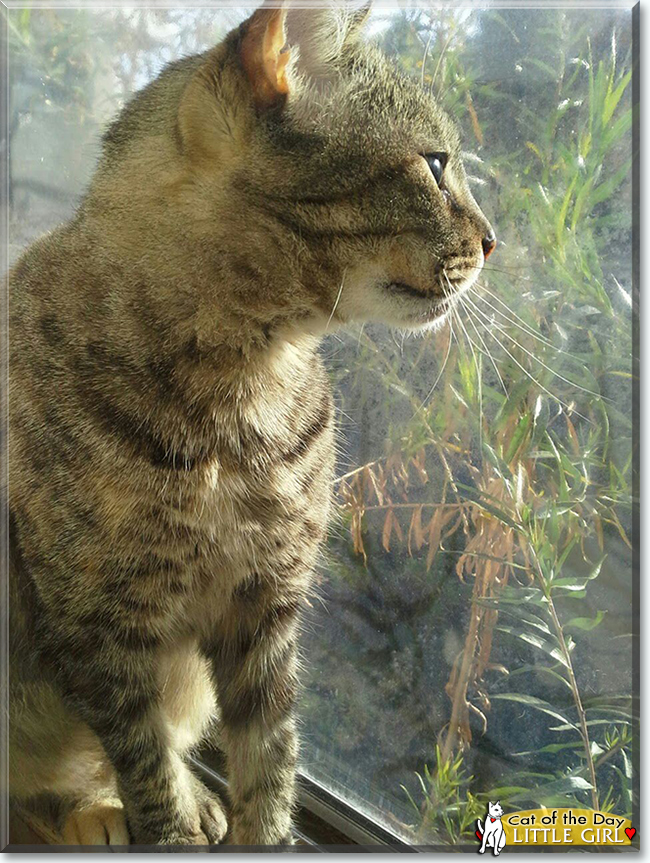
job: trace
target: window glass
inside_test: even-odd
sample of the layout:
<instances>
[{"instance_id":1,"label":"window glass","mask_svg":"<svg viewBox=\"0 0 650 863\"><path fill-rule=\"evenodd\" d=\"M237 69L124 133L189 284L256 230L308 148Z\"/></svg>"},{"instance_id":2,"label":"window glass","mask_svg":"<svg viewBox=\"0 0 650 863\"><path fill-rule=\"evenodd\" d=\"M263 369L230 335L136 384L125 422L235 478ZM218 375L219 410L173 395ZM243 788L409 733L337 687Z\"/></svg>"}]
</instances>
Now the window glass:
<instances>
[{"instance_id":1,"label":"window glass","mask_svg":"<svg viewBox=\"0 0 650 863\"><path fill-rule=\"evenodd\" d=\"M475 196L495 227L500 244L449 326L419 339L370 326L327 342L323 348L336 386L343 438L336 491L340 509L307 635L310 681L305 698L306 764L312 776L354 798L407 840L442 844L473 840L476 816L483 818L485 800L499 797L506 810L552 805L600 806L630 816L636 779L632 770L633 737L632 372L632 252L631 11L510 9L383 12L374 18L375 39L444 103L462 126L466 168Z\"/></svg>"},{"instance_id":2,"label":"window glass","mask_svg":"<svg viewBox=\"0 0 650 863\"><path fill-rule=\"evenodd\" d=\"M302 712L303 763L306 774L369 813L409 842L444 844L469 841L487 800L498 796L506 809L578 803L630 816L635 800L633 481L632 17L629 8L399 9L374 11L368 35L447 107L462 129L465 163L475 196L494 226L500 244L450 323L419 338L370 325L329 336L322 347L335 391L341 438L335 492L338 508L305 619ZM249 9L86 9L9 9L10 260L32 239L70 216L93 170L102 129L134 90L153 78L167 61L210 46L249 13Z\"/></svg>"}]
</instances>

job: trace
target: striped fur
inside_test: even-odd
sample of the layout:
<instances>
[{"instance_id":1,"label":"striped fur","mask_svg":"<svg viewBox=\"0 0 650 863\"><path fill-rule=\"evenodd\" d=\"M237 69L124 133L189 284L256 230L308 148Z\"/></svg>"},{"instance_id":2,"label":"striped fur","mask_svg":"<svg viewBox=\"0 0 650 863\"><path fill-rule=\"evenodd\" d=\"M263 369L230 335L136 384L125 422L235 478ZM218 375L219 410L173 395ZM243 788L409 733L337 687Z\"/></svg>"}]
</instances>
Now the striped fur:
<instances>
[{"instance_id":1,"label":"striped fur","mask_svg":"<svg viewBox=\"0 0 650 863\"><path fill-rule=\"evenodd\" d=\"M376 52L358 43L359 17L305 9L287 17L293 55L286 61L284 13L263 8L214 50L173 64L129 104L105 136L103 158L76 217L29 247L10 274L11 744L11 793L19 799L53 791L70 805L64 833L72 841L123 842L127 830L135 843L183 845L222 842L227 826L222 805L189 770L186 756L219 722L230 778L230 842L244 845L290 843L297 744L294 714L300 613L328 518L334 459L333 400L316 348L326 328L357 316L417 327L439 318L440 270L451 265L471 280L487 223L466 188L454 129L438 108ZM449 152L449 184L454 204L443 201L419 153L432 146ZM424 298L397 298L389 283L408 281ZM319 38L331 31L337 35L326 56L318 56Z\"/></svg>"}]
</instances>

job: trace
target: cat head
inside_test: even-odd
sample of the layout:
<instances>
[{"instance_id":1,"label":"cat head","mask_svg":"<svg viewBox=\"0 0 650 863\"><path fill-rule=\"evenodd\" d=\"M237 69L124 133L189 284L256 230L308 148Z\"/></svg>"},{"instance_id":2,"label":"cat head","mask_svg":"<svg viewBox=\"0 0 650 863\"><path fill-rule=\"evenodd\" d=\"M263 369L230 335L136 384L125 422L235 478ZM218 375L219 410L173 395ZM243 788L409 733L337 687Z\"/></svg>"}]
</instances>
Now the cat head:
<instances>
[{"instance_id":1,"label":"cat head","mask_svg":"<svg viewBox=\"0 0 650 863\"><path fill-rule=\"evenodd\" d=\"M488 815L495 818L503 816L503 810L501 805L499 801L495 803L488 802Z\"/></svg>"},{"instance_id":2,"label":"cat head","mask_svg":"<svg viewBox=\"0 0 650 863\"><path fill-rule=\"evenodd\" d=\"M121 180L131 200L143 194L165 198L166 219L181 226L184 246L211 276L215 296L233 286L225 304L268 329L294 324L317 332L338 321L379 321L403 328L422 328L442 318L456 294L473 284L495 243L493 230L469 191L461 158L458 133L452 122L415 80L400 72L391 61L363 40L361 33L367 12L333 4L323 10L264 6L208 53L170 66L124 113L105 138L105 173L119 162ZM148 175L145 183L126 169L128 161L139 160ZM143 142L145 124L158 132ZM170 231L158 228L161 244Z\"/></svg>"}]
</instances>

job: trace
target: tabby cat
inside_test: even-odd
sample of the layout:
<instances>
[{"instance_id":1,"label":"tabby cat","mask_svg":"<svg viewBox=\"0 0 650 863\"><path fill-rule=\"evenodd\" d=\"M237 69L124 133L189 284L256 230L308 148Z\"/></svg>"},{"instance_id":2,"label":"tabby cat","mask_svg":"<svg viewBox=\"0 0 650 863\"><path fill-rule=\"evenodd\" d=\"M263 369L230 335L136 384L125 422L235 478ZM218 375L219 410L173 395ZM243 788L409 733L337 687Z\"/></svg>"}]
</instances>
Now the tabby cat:
<instances>
[{"instance_id":1,"label":"tabby cat","mask_svg":"<svg viewBox=\"0 0 650 863\"><path fill-rule=\"evenodd\" d=\"M296 639L300 612L328 520L334 463L333 399L316 347L325 331L348 321L380 321L404 329L426 328L443 320L457 293L471 286L496 240L467 187L456 129L420 87L360 37L366 11L262 7L212 50L171 64L129 103L104 135L102 156L90 187L72 220L30 246L10 274L10 299L11 793L18 801L49 793L68 803L63 833L66 843L196 845L226 841L238 845L290 844L297 743L294 713L297 680ZM188 767L188 755L218 723L229 776L229 813Z\"/></svg>"}]
</instances>

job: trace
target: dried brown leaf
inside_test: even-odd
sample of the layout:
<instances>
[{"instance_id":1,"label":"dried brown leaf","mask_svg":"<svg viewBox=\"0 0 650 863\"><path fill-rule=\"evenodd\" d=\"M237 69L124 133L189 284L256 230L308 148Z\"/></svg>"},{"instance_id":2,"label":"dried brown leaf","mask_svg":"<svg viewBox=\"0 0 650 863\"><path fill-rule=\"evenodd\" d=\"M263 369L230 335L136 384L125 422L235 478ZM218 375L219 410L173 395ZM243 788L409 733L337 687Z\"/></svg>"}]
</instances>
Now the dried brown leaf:
<instances>
[{"instance_id":1,"label":"dried brown leaf","mask_svg":"<svg viewBox=\"0 0 650 863\"><path fill-rule=\"evenodd\" d=\"M594 514L593 518L597 539L599 547L601 554L604 550L604 537L602 523L600 516Z\"/></svg>"},{"instance_id":2,"label":"dried brown leaf","mask_svg":"<svg viewBox=\"0 0 650 863\"><path fill-rule=\"evenodd\" d=\"M484 143L484 138L481 126L479 122L478 116L474 107L470 92L468 89L466 92L466 106L470 117L473 130L478 143L481 147Z\"/></svg>"},{"instance_id":3,"label":"dried brown leaf","mask_svg":"<svg viewBox=\"0 0 650 863\"><path fill-rule=\"evenodd\" d=\"M442 507L437 507L430 521L428 529L428 536L429 548L426 561L427 571L429 571L431 567L436 554L439 548L440 542L441 524L443 509Z\"/></svg>"},{"instance_id":4,"label":"dried brown leaf","mask_svg":"<svg viewBox=\"0 0 650 863\"><path fill-rule=\"evenodd\" d=\"M416 550L420 551L425 542L425 537L421 519L423 507L420 504L415 510L412 521L413 534Z\"/></svg>"},{"instance_id":5,"label":"dried brown leaf","mask_svg":"<svg viewBox=\"0 0 650 863\"><path fill-rule=\"evenodd\" d=\"M565 415L565 420L571 441L573 451L575 456L579 456L581 451L580 445L575 428L571 420L568 415Z\"/></svg>"},{"instance_id":6,"label":"dried brown leaf","mask_svg":"<svg viewBox=\"0 0 650 863\"><path fill-rule=\"evenodd\" d=\"M389 508L385 519L382 534L382 544L386 552L390 552L390 537L391 535L394 517L393 510Z\"/></svg>"},{"instance_id":7,"label":"dried brown leaf","mask_svg":"<svg viewBox=\"0 0 650 863\"><path fill-rule=\"evenodd\" d=\"M404 540L403 532L398 518L394 513L393 518L393 529L397 535L400 541L403 542Z\"/></svg>"},{"instance_id":8,"label":"dried brown leaf","mask_svg":"<svg viewBox=\"0 0 650 863\"><path fill-rule=\"evenodd\" d=\"M384 483L384 488L380 487L380 486L372 470L368 466L365 470L366 475L369 479L376 496L378 502L380 506L384 504L384 493L385 487Z\"/></svg>"}]
</instances>

